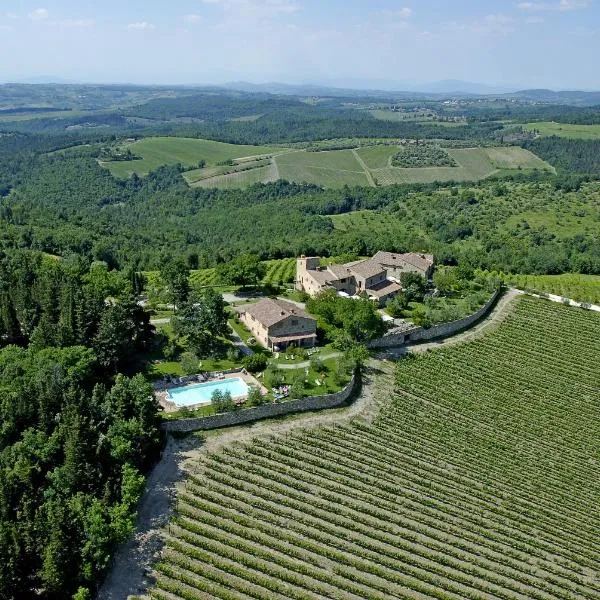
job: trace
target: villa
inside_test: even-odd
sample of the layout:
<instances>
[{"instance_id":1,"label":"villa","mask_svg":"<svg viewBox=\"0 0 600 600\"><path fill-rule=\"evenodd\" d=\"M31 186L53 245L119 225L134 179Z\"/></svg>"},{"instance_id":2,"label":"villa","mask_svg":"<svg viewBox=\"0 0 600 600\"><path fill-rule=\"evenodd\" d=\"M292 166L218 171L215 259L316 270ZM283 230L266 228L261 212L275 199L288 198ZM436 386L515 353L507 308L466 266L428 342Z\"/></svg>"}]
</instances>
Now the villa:
<instances>
[{"instance_id":1,"label":"villa","mask_svg":"<svg viewBox=\"0 0 600 600\"><path fill-rule=\"evenodd\" d=\"M403 289L399 283L402 273L409 272L417 273L429 280L433 272L434 262L433 256L429 254L405 253L392 253L379 251L372 258L338 265L321 266L319 258L302 256L297 261L296 289L314 296L320 292L329 289L334 289L341 295L355 296L365 294L381 306Z\"/></svg>"},{"instance_id":2,"label":"villa","mask_svg":"<svg viewBox=\"0 0 600 600\"><path fill-rule=\"evenodd\" d=\"M270 350L284 350L291 345L305 348L314 346L316 341L316 320L310 316L307 312L293 303L284 300L265 298L257 303L246 306L240 313L240 319L250 331L257 341Z\"/></svg>"}]
</instances>

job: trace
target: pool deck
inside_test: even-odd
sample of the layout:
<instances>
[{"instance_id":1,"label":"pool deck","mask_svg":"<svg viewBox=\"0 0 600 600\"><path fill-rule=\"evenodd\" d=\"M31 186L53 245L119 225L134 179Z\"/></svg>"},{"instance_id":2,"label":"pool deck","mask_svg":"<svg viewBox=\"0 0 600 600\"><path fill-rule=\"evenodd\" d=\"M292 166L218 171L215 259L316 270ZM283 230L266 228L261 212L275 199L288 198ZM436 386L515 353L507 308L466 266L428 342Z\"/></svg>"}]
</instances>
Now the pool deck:
<instances>
[{"instance_id":1,"label":"pool deck","mask_svg":"<svg viewBox=\"0 0 600 600\"><path fill-rule=\"evenodd\" d=\"M267 389L254 377L248 373L245 369L239 369L232 372L224 373L213 373L201 374L204 379L199 380L197 375L195 375L179 378L171 382L157 382L154 384L156 397L165 412L175 412L182 408L169 399L168 390L175 388L189 387L201 383L213 383L230 379L242 379L247 385L259 388L263 394L267 394ZM186 408L193 410L202 406L207 406L211 402L202 402L197 404L187 406ZM234 401L238 401L246 398L242 397L233 397Z\"/></svg>"}]
</instances>

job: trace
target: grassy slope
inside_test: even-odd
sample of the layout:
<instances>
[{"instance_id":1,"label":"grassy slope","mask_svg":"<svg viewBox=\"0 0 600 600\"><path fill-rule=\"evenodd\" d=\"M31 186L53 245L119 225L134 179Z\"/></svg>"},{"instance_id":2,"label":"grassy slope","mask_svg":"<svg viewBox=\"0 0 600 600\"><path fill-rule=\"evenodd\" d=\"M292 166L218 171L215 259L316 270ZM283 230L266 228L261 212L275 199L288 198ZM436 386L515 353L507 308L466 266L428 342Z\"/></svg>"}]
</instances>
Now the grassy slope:
<instances>
[{"instance_id":1,"label":"grassy slope","mask_svg":"<svg viewBox=\"0 0 600 600\"><path fill-rule=\"evenodd\" d=\"M255 168L241 172L219 175L206 179L199 180L191 184L192 187L217 187L223 189L243 189L255 183L265 183L277 180L275 165L271 164L272 165Z\"/></svg>"},{"instance_id":2,"label":"grassy slope","mask_svg":"<svg viewBox=\"0 0 600 600\"><path fill-rule=\"evenodd\" d=\"M301 152L282 155L276 158L280 178L300 182L313 183L330 187L341 187L345 185L368 185L367 176L350 149L339 151L311 152Z\"/></svg>"},{"instance_id":3,"label":"grassy slope","mask_svg":"<svg viewBox=\"0 0 600 600\"><path fill-rule=\"evenodd\" d=\"M508 147L486 148L485 151L489 158L496 168L503 169L517 169L520 167L523 169L551 169L552 167L546 162L528 150L518 147Z\"/></svg>"},{"instance_id":4,"label":"grassy slope","mask_svg":"<svg viewBox=\"0 0 600 600\"><path fill-rule=\"evenodd\" d=\"M127 146L135 155L142 156L144 160L108 162L101 163L112 171L110 172L117 177L129 177L134 171L139 175L144 175L162 165L180 163L188 167L197 165L200 160L204 159L209 167L219 162L242 157L273 153L279 149L267 147L229 144L215 141L188 138L166 137L154 137L140 140Z\"/></svg>"},{"instance_id":5,"label":"grassy slope","mask_svg":"<svg viewBox=\"0 0 600 600\"><path fill-rule=\"evenodd\" d=\"M170 523L165 550L156 569L156 598L235 597L311 598L315 597L406 598L591 598L598 595L597 571L600 555L596 529L600 514L600 427L596 355L600 352L600 315L526 298L498 330L476 341L399 362L394 392L387 391L380 414L371 422L357 419L341 424L275 435L253 442L226 445L201 457L178 496L177 517Z\"/></svg>"},{"instance_id":6,"label":"grassy slope","mask_svg":"<svg viewBox=\"0 0 600 600\"><path fill-rule=\"evenodd\" d=\"M524 128L531 131L535 130L539 131L542 136L554 136L578 139L600 139L600 125L587 125L569 124L550 122L534 122L524 125Z\"/></svg>"},{"instance_id":7,"label":"grassy slope","mask_svg":"<svg viewBox=\"0 0 600 600\"><path fill-rule=\"evenodd\" d=\"M369 185L369 179L351 150L316 152L291 152L277 148L228 144L206 140L183 138L156 137L140 140L129 145L134 154L142 156L142 160L103 163L116 177L128 177L134 172L143 175L163 164L180 163L188 167L197 164L202 158L207 162L207 168L187 171L184 175L189 184L207 187L242 188L257 182L274 181L277 177L293 181L312 183L329 187L340 187L344 185ZM460 166L456 167L397 168L389 167L389 160L397 150L396 146L383 146L362 147L356 151L379 185L410 182L457 181L479 180L498 172L512 169L551 168L549 165L530 152L517 147L495 148L447 149ZM216 166L222 161L275 153L271 167L256 163L257 168L241 173L223 174L229 167Z\"/></svg>"}]
</instances>

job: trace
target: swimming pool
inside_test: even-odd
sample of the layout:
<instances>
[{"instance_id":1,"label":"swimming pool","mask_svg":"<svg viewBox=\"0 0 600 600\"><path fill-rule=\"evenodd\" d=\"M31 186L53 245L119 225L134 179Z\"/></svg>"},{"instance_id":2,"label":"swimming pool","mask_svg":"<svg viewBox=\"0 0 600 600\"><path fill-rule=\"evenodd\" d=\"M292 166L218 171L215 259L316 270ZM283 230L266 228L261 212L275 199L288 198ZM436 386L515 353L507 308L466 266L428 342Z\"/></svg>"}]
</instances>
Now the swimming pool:
<instances>
[{"instance_id":1,"label":"swimming pool","mask_svg":"<svg viewBox=\"0 0 600 600\"><path fill-rule=\"evenodd\" d=\"M178 407L195 405L210 404L213 392L217 389L224 393L229 391L234 398L248 395L248 385L240 378L231 378L222 380L169 389L168 394L169 399L175 403Z\"/></svg>"}]
</instances>

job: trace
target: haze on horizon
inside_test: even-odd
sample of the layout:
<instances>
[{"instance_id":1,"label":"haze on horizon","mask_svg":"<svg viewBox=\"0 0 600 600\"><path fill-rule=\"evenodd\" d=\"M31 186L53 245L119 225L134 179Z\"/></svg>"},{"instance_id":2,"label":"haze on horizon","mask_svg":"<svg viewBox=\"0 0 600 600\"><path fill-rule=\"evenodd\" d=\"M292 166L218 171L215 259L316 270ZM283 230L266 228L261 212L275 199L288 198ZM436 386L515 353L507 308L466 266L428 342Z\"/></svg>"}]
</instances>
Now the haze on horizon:
<instances>
[{"instance_id":1,"label":"haze on horizon","mask_svg":"<svg viewBox=\"0 0 600 600\"><path fill-rule=\"evenodd\" d=\"M421 83L449 79L477 82L500 88L600 89L600 72L593 67L595 57L600 56L600 8L597 0L548 0L532 1L464 0L450 3L446 0L327 0L178 0L168 3L157 0L105 0L101 3L81 3L74 0L32 1L5 0L0 11L0 81L24 81L42 77L64 81L166 84L216 84L239 80L255 82L313 83L346 87L377 87L383 89L407 89Z\"/></svg>"}]
</instances>

